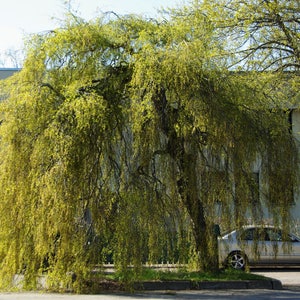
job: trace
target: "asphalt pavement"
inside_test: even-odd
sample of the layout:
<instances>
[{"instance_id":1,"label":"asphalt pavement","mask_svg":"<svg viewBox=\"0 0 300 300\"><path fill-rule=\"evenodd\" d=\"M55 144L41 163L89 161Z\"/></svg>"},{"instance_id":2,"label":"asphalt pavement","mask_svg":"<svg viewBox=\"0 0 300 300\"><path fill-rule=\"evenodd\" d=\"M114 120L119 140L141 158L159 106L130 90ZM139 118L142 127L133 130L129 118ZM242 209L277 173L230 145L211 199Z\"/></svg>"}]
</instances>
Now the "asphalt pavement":
<instances>
[{"instance_id":1,"label":"asphalt pavement","mask_svg":"<svg viewBox=\"0 0 300 300\"><path fill-rule=\"evenodd\" d=\"M283 288L292 289L296 289L300 290L300 268L267 268L263 269L252 269L251 272L255 274L258 274L263 276L272 278L278 280L282 283Z\"/></svg>"},{"instance_id":2,"label":"asphalt pavement","mask_svg":"<svg viewBox=\"0 0 300 300\"><path fill-rule=\"evenodd\" d=\"M120 294L86 295L58 294L27 293L0 293L0 300L130 300L128 299L137 300L156 300L160 299L171 300L197 300L195 299L210 300L216 299L225 300L264 300L268 299L277 300L289 300L300 299L300 291L284 290L247 290L245 293L245 290L219 290L215 291L211 290L203 290L201 291L187 291L167 292L169 291L161 292L152 292L132 294Z\"/></svg>"}]
</instances>

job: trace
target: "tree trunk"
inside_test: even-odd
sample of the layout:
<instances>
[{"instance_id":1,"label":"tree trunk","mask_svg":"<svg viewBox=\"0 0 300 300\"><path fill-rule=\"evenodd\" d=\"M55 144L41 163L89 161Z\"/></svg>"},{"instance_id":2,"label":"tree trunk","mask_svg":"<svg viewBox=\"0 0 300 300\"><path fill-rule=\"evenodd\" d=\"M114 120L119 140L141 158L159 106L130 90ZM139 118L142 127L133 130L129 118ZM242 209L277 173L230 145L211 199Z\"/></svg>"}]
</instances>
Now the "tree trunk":
<instances>
[{"instance_id":1,"label":"tree trunk","mask_svg":"<svg viewBox=\"0 0 300 300\"><path fill-rule=\"evenodd\" d=\"M196 252L199 257L199 269L203 271L218 271L218 252L213 234L212 224L206 219L205 210L203 199L200 199L198 184L197 180L198 176L196 169L197 161L197 143L199 136L195 133L188 134L184 137L179 135L174 129L179 117L179 110L168 106L165 89L161 86L157 91L156 97L153 98L154 105L160 121L159 124L161 130L168 138L168 144L166 148L167 152L179 168L180 179L176 182L180 196L188 212L193 225L193 232L195 243Z\"/></svg>"},{"instance_id":2,"label":"tree trunk","mask_svg":"<svg viewBox=\"0 0 300 300\"><path fill-rule=\"evenodd\" d=\"M212 222L210 222L205 214L205 208L202 199L200 199L197 183L196 162L194 151L190 153L183 153L183 158L181 161L181 173L183 176L177 183L179 192L187 209L193 225L193 233L195 241L195 246L197 254L199 258L199 270L217 272L219 268L217 237L214 231Z\"/></svg>"}]
</instances>

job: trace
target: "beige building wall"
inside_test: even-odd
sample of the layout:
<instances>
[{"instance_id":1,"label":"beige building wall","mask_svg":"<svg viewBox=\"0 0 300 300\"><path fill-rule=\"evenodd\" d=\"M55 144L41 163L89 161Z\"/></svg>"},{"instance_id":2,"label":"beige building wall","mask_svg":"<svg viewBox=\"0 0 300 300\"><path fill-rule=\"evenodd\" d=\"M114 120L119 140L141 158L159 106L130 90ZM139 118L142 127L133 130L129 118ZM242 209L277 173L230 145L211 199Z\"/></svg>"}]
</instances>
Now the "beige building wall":
<instances>
[{"instance_id":1,"label":"beige building wall","mask_svg":"<svg viewBox=\"0 0 300 300\"><path fill-rule=\"evenodd\" d=\"M300 110L296 109L294 109L292 115L292 127L293 133L295 137L299 142L300 144ZM300 152L300 149L299 150Z\"/></svg>"},{"instance_id":2,"label":"beige building wall","mask_svg":"<svg viewBox=\"0 0 300 300\"><path fill-rule=\"evenodd\" d=\"M296 109L295 108L292 112L292 119L291 117L292 125L292 130L294 135L296 139L299 143L299 154L300 152L300 110ZM292 209L292 214L293 218L292 222L295 223L295 226L300 235L300 191L299 194L295 196L295 204L293 208ZM8 77L12 75L16 72L20 71L20 69L14 68L0 68L0 80ZM259 163L255 169L255 172L259 172ZM265 210L265 214L266 218L268 218L268 214L267 210Z\"/></svg>"},{"instance_id":3,"label":"beige building wall","mask_svg":"<svg viewBox=\"0 0 300 300\"><path fill-rule=\"evenodd\" d=\"M300 110L298 109L294 109L292 112L292 131L295 138L298 141L299 145L299 156L300 154ZM295 224L299 230L300 233L300 187L299 190L298 194L295 195L295 205L292 210L292 216L293 214Z\"/></svg>"}]
</instances>

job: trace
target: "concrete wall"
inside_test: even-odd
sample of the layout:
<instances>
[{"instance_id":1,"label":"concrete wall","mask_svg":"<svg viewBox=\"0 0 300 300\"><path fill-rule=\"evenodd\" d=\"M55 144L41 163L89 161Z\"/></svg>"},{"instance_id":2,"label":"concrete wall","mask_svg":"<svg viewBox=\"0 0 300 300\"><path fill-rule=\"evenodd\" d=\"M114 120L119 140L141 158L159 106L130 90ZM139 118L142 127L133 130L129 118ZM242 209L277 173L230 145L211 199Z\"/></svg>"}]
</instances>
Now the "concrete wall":
<instances>
[{"instance_id":1,"label":"concrete wall","mask_svg":"<svg viewBox=\"0 0 300 300\"><path fill-rule=\"evenodd\" d=\"M292 112L292 131L295 138L299 143L299 156L300 154L300 110L298 109L294 109ZM299 232L297 233L300 233L300 195L299 193L295 195L295 205L292 210L292 215L294 218L293 222L294 220L296 227L297 227Z\"/></svg>"},{"instance_id":2,"label":"concrete wall","mask_svg":"<svg viewBox=\"0 0 300 300\"><path fill-rule=\"evenodd\" d=\"M293 133L295 137L299 142L300 144L300 110L296 109L294 109L292 113L292 127ZM300 149L299 150L300 152Z\"/></svg>"}]
</instances>

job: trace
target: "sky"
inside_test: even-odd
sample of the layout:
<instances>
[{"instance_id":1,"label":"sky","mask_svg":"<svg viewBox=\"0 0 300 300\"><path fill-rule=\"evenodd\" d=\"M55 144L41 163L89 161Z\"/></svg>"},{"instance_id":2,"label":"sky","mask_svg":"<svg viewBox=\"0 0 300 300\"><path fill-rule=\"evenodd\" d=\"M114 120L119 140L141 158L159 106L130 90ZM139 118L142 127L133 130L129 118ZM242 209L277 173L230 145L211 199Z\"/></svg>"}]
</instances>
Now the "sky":
<instances>
[{"instance_id":1,"label":"sky","mask_svg":"<svg viewBox=\"0 0 300 300\"><path fill-rule=\"evenodd\" d=\"M103 12L109 11L113 11L121 15L125 14L136 13L151 17L155 17L158 9L168 7L176 7L184 2L179 0L0 0L0 8L1 12L0 25L0 59L9 51L16 52L22 48L25 37L33 33L39 33L53 29L59 26L59 20L64 19L64 15L69 5L77 12L77 14L87 20L93 19Z\"/></svg>"}]
</instances>

